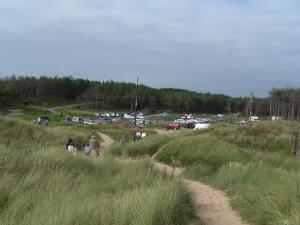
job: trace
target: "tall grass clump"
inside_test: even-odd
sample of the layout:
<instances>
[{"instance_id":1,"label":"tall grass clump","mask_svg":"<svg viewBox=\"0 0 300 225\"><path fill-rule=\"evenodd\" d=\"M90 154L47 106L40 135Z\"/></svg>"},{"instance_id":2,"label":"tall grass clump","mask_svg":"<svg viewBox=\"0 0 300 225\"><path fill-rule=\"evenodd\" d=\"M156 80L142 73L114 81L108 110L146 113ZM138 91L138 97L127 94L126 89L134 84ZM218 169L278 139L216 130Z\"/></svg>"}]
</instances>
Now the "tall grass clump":
<instances>
[{"instance_id":1,"label":"tall grass clump","mask_svg":"<svg viewBox=\"0 0 300 225\"><path fill-rule=\"evenodd\" d=\"M277 121L275 122L266 122L256 123L244 126L229 126L224 125L218 126L213 127L209 132L213 135L218 137L223 140L227 141L240 147L247 148L256 149L266 151L279 152L286 155L290 153L291 146L292 132L292 124L289 122L285 122Z\"/></svg>"},{"instance_id":2,"label":"tall grass clump","mask_svg":"<svg viewBox=\"0 0 300 225\"><path fill-rule=\"evenodd\" d=\"M290 140L291 124L282 122L276 123L263 122L264 123L241 127L229 126L216 126L204 132L196 132L188 136L178 137L173 139L163 146L161 151L157 157L157 159L171 165L186 167L184 176L190 179L203 181L227 192L231 198L232 206L239 211L244 219L254 225L300 225L300 162L298 158L292 158L290 155ZM256 147L250 146L250 140L249 136L256 136Z\"/></svg>"},{"instance_id":3,"label":"tall grass clump","mask_svg":"<svg viewBox=\"0 0 300 225\"><path fill-rule=\"evenodd\" d=\"M282 224L295 225L300 224L300 178L299 171L291 171L281 168L275 168L263 162L252 162L248 164L229 164L223 167L215 177L212 177L210 182L216 186L227 191L232 197L232 205L239 210L244 217L253 224L260 225L278 225Z\"/></svg>"},{"instance_id":4,"label":"tall grass clump","mask_svg":"<svg viewBox=\"0 0 300 225\"><path fill-rule=\"evenodd\" d=\"M170 136L164 135L154 135L147 137L144 139L137 141L134 144L133 142L126 144L117 144L112 147L110 151L111 154L115 156L130 157L137 157L146 156L146 155L150 156L156 153L160 147L161 146L168 142L171 138Z\"/></svg>"},{"instance_id":5,"label":"tall grass clump","mask_svg":"<svg viewBox=\"0 0 300 225\"><path fill-rule=\"evenodd\" d=\"M161 225L168 224L172 225L189 224L194 219L190 195L179 180L164 177L158 172L151 170L151 165L147 160L129 164L121 164L109 157L104 160L92 160L78 156L73 156L56 146L72 134L77 139L85 140L89 135L81 131L71 130L60 127L56 128L33 125L25 122L6 119L0 117L0 129L6 128L5 133L0 133L0 224L14 225L18 224L45 225L66 225L97 224L152 225L156 224ZM9 140L9 144L4 143ZM44 144L47 140L48 145Z\"/></svg>"}]
</instances>

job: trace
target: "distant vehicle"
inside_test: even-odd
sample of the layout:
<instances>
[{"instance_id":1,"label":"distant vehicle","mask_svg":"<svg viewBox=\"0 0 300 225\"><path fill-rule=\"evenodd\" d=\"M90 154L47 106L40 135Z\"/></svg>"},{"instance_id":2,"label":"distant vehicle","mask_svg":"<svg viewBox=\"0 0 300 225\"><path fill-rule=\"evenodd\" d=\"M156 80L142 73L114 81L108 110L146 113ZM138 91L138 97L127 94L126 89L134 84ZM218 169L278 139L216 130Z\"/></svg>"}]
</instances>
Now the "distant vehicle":
<instances>
[{"instance_id":1,"label":"distant vehicle","mask_svg":"<svg viewBox=\"0 0 300 225\"><path fill-rule=\"evenodd\" d=\"M210 127L211 125L212 124L204 123L199 123L195 124L194 130L195 129L206 129Z\"/></svg>"},{"instance_id":2,"label":"distant vehicle","mask_svg":"<svg viewBox=\"0 0 300 225\"><path fill-rule=\"evenodd\" d=\"M152 121L147 119L144 120L144 125L151 125L152 123Z\"/></svg>"},{"instance_id":3,"label":"distant vehicle","mask_svg":"<svg viewBox=\"0 0 300 225\"><path fill-rule=\"evenodd\" d=\"M243 125L247 124L247 122L243 120L236 123L239 125Z\"/></svg>"},{"instance_id":4,"label":"distant vehicle","mask_svg":"<svg viewBox=\"0 0 300 225\"><path fill-rule=\"evenodd\" d=\"M171 113L165 112L163 112L162 115L163 117L167 117L171 116Z\"/></svg>"},{"instance_id":5,"label":"distant vehicle","mask_svg":"<svg viewBox=\"0 0 300 225\"><path fill-rule=\"evenodd\" d=\"M145 119L145 115L144 114L140 112L140 113L137 114L137 118L140 119Z\"/></svg>"},{"instance_id":6,"label":"distant vehicle","mask_svg":"<svg viewBox=\"0 0 300 225\"><path fill-rule=\"evenodd\" d=\"M112 116L108 113L104 113L104 117L109 117Z\"/></svg>"},{"instance_id":7,"label":"distant vehicle","mask_svg":"<svg viewBox=\"0 0 300 225\"><path fill-rule=\"evenodd\" d=\"M72 122L77 123L83 123L83 119L79 117L73 117L72 120Z\"/></svg>"},{"instance_id":8,"label":"distant vehicle","mask_svg":"<svg viewBox=\"0 0 300 225\"><path fill-rule=\"evenodd\" d=\"M72 122L72 118L69 116L62 118L61 121L63 123L71 123Z\"/></svg>"},{"instance_id":9,"label":"distant vehicle","mask_svg":"<svg viewBox=\"0 0 300 225\"><path fill-rule=\"evenodd\" d=\"M97 124L111 124L112 122L112 120L108 118L104 118L104 119L96 121Z\"/></svg>"},{"instance_id":10,"label":"distant vehicle","mask_svg":"<svg viewBox=\"0 0 300 225\"><path fill-rule=\"evenodd\" d=\"M83 123L89 125L96 125L97 123L92 119L84 119Z\"/></svg>"},{"instance_id":11,"label":"distant vehicle","mask_svg":"<svg viewBox=\"0 0 300 225\"><path fill-rule=\"evenodd\" d=\"M272 121L284 120L281 118L283 117L273 116L272 116Z\"/></svg>"},{"instance_id":12,"label":"distant vehicle","mask_svg":"<svg viewBox=\"0 0 300 225\"><path fill-rule=\"evenodd\" d=\"M124 126L127 128L135 128L135 121L131 119L130 120L126 120ZM137 122L136 127L141 128L143 128L144 124L139 122L137 119Z\"/></svg>"},{"instance_id":13,"label":"distant vehicle","mask_svg":"<svg viewBox=\"0 0 300 225\"><path fill-rule=\"evenodd\" d=\"M260 121L259 117L257 116L250 116L249 119L249 121L253 122L257 122Z\"/></svg>"},{"instance_id":14,"label":"distant vehicle","mask_svg":"<svg viewBox=\"0 0 300 225\"><path fill-rule=\"evenodd\" d=\"M39 117L37 118L32 120L32 122L35 122L39 124L48 124L50 121L49 117Z\"/></svg>"},{"instance_id":15,"label":"distant vehicle","mask_svg":"<svg viewBox=\"0 0 300 225\"><path fill-rule=\"evenodd\" d=\"M124 124L126 122L122 119L116 119L114 122L119 125L122 124Z\"/></svg>"},{"instance_id":16,"label":"distant vehicle","mask_svg":"<svg viewBox=\"0 0 300 225\"><path fill-rule=\"evenodd\" d=\"M180 124L185 124L186 122L186 120L181 118L182 119L177 119L173 122L175 123Z\"/></svg>"},{"instance_id":17,"label":"distant vehicle","mask_svg":"<svg viewBox=\"0 0 300 225\"><path fill-rule=\"evenodd\" d=\"M194 119L194 116L191 114L185 114L185 115L181 117L181 119L190 120L190 119Z\"/></svg>"},{"instance_id":18,"label":"distant vehicle","mask_svg":"<svg viewBox=\"0 0 300 225\"><path fill-rule=\"evenodd\" d=\"M191 129L194 129L195 127L195 123L191 122L188 122L183 125L185 128Z\"/></svg>"},{"instance_id":19,"label":"distant vehicle","mask_svg":"<svg viewBox=\"0 0 300 225\"><path fill-rule=\"evenodd\" d=\"M124 118L129 119L134 119L134 116L129 114L125 114L124 117Z\"/></svg>"},{"instance_id":20,"label":"distant vehicle","mask_svg":"<svg viewBox=\"0 0 300 225\"><path fill-rule=\"evenodd\" d=\"M109 117L112 116L108 113L96 113L95 115L99 117Z\"/></svg>"},{"instance_id":21,"label":"distant vehicle","mask_svg":"<svg viewBox=\"0 0 300 225\"><path fill-rule=\"evenodd\" d=\"M180 129L181 128L180 124L176 123L170 123L166 125L165 128L169 130L171 129L176 130Z\"/></svg>"}]
</instances>

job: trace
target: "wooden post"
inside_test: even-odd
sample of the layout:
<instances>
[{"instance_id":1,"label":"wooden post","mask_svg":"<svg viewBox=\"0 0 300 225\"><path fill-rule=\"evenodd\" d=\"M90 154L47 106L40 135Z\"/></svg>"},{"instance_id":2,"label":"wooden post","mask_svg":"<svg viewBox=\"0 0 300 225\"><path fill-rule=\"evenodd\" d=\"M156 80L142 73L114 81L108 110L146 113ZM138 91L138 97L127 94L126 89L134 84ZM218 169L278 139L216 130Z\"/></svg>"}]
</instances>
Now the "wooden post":
<instances>
[{"instance_id":1,"label":"wooden post","mask_svg":"<svg viewBox=\"0 0 300 225\"><path fill-rule=\"evenodd\" d=\"M299 129L298 127L293 130L292 145L292 154L295 158L297 154L298 143L299 137Z\"/></svg>"}]
</instances>

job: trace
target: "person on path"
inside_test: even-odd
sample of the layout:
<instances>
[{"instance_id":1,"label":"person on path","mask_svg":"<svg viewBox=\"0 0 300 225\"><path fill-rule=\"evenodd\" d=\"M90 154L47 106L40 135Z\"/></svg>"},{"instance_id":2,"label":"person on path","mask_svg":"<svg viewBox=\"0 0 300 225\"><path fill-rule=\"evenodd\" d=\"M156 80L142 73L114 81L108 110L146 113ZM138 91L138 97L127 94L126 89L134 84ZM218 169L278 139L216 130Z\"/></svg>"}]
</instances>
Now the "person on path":
<instances>
[{"instance_id":1,"label":"person on path","mask_svg":"<svg viewBox=\"0 0 300 225\"><path fill-rule=\"evenodd\" d=\"M72 138L69 138L66 145L66 149L68 150L70 146L75 148L75 146L74 142Z\"/></svg>"},{"instance_id":2,"label":"person on path","mask_svg":"<svg viewBox=\"0 0 300 225\"><path fill-rule=\"evenodd\" d=\"M99 148L100 146L94 135L92 135L89 141L89 147L91 148L92 152L92 156L94 157L98 157L99 155Z\"/></svg>"},{"instance_id":3,"label":"person on path","mask_svg":"<svg viewBox=\"0 0 300 225\"><path fill-rule=\"evenodd\" d=\"M142 135L140 131L139 131L137 132L136 133L136 139L139 140L140 140Z\"/></svg>"},{"instance_id":4,"label":"person on path","mask_svg":"<svg viewBox=\"0 0 300 225\"><path fill-rule=\"evenodd\" d=\"M84 154L88 156L89 155L91 154L92 150L89 144L90 143L86 143L86 144L83 151L84 151Z\"/></svg>"},{"instance_id":5,"label":"person on path","mask_svg":"<svg viewBox=\"0 0 300 225\"><path fill-rule=\"evenodd\" d=\"M66 150L67 148L68 152L70 152L74 155L75 155L77 154L77 150L75 146L75 144L72 138L69 138L66 145Z\"/></svg>"}]
</instances>

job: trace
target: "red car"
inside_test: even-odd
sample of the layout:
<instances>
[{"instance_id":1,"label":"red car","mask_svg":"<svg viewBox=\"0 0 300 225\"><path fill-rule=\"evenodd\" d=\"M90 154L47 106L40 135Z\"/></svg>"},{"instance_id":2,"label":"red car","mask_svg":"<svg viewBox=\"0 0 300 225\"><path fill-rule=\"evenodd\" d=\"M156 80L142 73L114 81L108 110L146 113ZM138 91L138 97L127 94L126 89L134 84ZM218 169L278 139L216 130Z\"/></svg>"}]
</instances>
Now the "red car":
<instances>
[{"instance_id":1,"label":"red car","mask_svg":"<svg viewBox=\"0 0 300 225\"><path fill-rule=\"evenodd\" d=\"M181 125L180 127L180 124L175 123L171 123L169 124L168 124L164 127L167 129L171 129L176 130L180 129Z\"/></svg>"}]
</instances>

